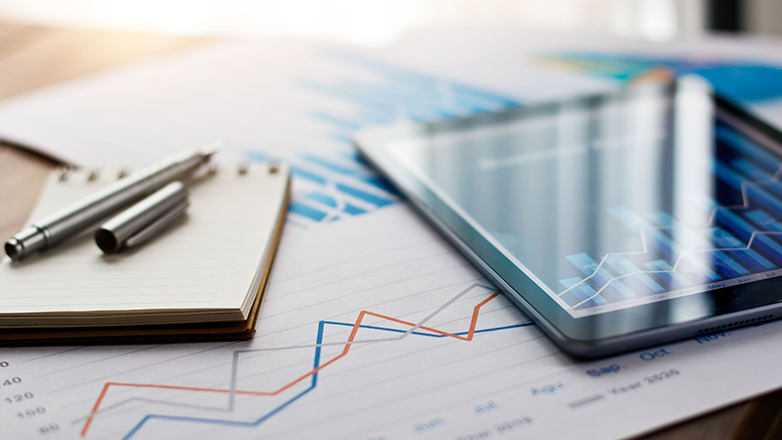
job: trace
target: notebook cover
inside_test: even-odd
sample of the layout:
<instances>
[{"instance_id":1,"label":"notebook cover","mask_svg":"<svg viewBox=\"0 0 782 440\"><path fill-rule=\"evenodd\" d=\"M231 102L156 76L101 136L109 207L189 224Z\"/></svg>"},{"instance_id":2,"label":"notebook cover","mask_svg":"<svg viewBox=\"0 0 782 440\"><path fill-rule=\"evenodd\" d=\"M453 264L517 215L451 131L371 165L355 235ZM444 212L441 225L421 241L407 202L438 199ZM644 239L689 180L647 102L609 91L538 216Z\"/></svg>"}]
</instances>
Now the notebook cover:
<instances>
[{"instance_id":1,"label":"notebook cover","mask_svg":"<svg viewBox=\"0 0 782 440\"><path fill-rule=\"evenodd\" d=\"M252 338L263 301L266 288L281 235L290 198L290 178L288 178L285 197L276 222L272 244L256 298L247 320L241 321L193 324L104 327L76 328L41 328L25 330L9 329L0 329L0 346L41 345L59 345L136 344L186 342L202 342L232 340L248 340Z\"/></svg>"}]
</instances>

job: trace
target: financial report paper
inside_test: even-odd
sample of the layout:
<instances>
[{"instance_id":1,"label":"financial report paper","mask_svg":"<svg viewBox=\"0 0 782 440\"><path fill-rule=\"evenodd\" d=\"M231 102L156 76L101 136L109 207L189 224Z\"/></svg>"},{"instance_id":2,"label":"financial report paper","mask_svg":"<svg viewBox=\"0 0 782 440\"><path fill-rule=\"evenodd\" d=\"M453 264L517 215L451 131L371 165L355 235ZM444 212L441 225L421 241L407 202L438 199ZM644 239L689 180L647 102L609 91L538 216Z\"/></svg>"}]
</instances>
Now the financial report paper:
<instances>
[{"instance_id":1,"label":"financial report paper","mask_svg":"<svg viewBox=\"0 0 782 440\"><path fill-rule=\"evenodd\" d=\"M285 231L255 338L248 342L110 347L17 348L0 350L0 366L3 433L18 438L157 439L296 439L303 438L348 439L573 438L596 439L625 437L710 410L778 386L782 359L777 351L782 326L778 323L720 333L583 364L565 356L503 296L498 294L470 265L417 218L406 205L398 205L379 212L323 228L289 228Z\"/></svg>"},{"instance_id":2,"label":"financial report paper","mask_svg":"<svg viewBox=\"0 0 782 440\"><path fill-rule=\"evenodd\" d=\"M402 202L399 195L356 155L349 135L361 127L407 119L417 121L499 110L541 100L608 90L660 64L678 73L716 74L725 63L714 46L692 47L700 54L664 52L660 45L645 47L647 59L631 58L620 43L611 53L595 53L585 42L531 48L520 39L490 33L472 36L439 34L413 38L374 52L298 41L228 42L13 99L0 106L0 136L82 165L143 165L173 150L224 140L224 154L259 160L282 159L291 164L294 181L293 199L255 338L249 342L105 347L0 348L0 424L4 433L21 438L153 439L270 438L382 439L423 438L619 438L645 432L779 387L781 326L777 323L718 333L584 364L566 356ZM740 98L773 117L779 104L774 87L765 87L765 96L756 90L732 89ZM745 69L764 78L775 78L773 55L761 42ZM624 66L605 75L606 66ZM727 84L718 74L714 86Z\"/></svg>"}]
</instances>

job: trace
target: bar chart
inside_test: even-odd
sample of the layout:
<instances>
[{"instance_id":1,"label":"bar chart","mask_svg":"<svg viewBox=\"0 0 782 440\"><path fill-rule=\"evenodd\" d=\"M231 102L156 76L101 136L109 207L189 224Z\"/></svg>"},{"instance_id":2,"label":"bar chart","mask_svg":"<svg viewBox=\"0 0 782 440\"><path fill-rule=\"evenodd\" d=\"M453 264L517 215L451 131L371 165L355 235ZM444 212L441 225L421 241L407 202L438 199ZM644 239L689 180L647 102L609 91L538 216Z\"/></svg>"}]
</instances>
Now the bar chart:
<instances>
[{"instance_id":1,"label":"bar chart","mask_svg":"<svg viewBox=\"0 0 782 440\"><path fill-rule=\"evenodd\" d=\"M336 144L332 152L325 154L308 153L284 158L292 163L292 173L295 181L293 199L289 209L289 222L304 226L323 224L346 217L359 215L392 205L399 200L399 193L360 157L352 145L351 137L357 130L372 125L384 125L407 120L419 122L469 115L517 107L521 104L514 99L475 87L412 71L352 54L324 49L318 55L326 61L349 67L354 76L337 78L333 80L302 78L298 80L298 86L312 93L349 105L349 110L338 111L331 108L310 109L309 116L313 122L328 125L331 141ZM254 160L263 161L272 160L268 153L257 150L250 150L245 153Z\"/></svg>"}]
</instances>

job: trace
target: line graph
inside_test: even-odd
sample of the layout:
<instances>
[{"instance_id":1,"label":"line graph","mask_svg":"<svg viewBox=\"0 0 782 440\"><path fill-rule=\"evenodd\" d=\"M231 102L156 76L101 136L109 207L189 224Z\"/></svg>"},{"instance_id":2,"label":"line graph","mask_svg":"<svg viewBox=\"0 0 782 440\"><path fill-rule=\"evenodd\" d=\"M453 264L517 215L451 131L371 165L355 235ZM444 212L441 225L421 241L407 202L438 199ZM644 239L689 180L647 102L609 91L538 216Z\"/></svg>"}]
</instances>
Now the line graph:
<instances>
[{"instance_id":1,"label":"line graph","mask_svg":"<svg viewBox=\"0 0 782 440\"><path fill-rule=\"evenodd\" d=\"M129 439L151 420L157 419L247 427L255 427L287 407L316 388L319 372L347 355L352 345L402 340L411 335L438 338L451 338L467 342L472 341L475 334L497 331L534 325L530 322L476 330L477 322L481 308L499 295L496 291L474 306L467 331L453 333L423 325L428 321L464 295L476 289L491 291L492 288L478 284L474 284L465 289L420 321L415 323L362 309L354 323L323 320L319 322L316 343L311 345L245 350L235 350L233 354L230 387L226 389L153 384L144 384L117 382L106 382L84 424L80 434L85 437L96 417L101 413L134 400L150 401L147 399L130 398L113 405L109 408L100 408L110 389L118 387L151 388L186 391L228 394L229 400L227 411L233 411L236 395L265 396L276 396L309 378L310 382L308 387L276 407L252 421L238 421L215 418L210 418L149 414L143 417L123 438ZM272 391L239 390L236 386L241 355L252 352L282 350L292 348L308 348L315 348L313 366L311 370L280 387ZM352 328L346 342L324 343L324 330L328 325ZM375 330L400 334L390 338L358 340L356 338L360 329ZM406 331L402 329L363 324L366 317L373 317L409 327ZM329 345L344 345L343 351L322 364L322 348ZM177 402L172 405L182 405Z\"/></svg>"},{"instance_id":2,"label":"line graph","mask_svg":"<svg viewBox=\"0 0 782 440\"><path fill-rule=\"evenodd\" d=\"M775 159L776 170L768 179L735 181L742 203L725 206L714 206L703 225L697 226L642 226L639 230L642 247L640 251L606 253L595 267L592 273L579 281L569 284L564 291L557 293L559 297L583 286L588 286L587 282L598 278L601 271L605 271L605 267L612 258L646 254L650 252L647 236L647 231L675 231L708 230L717 226L718 216L721 212L745 211L753 207L749 191L753 187L766 187L779 184L782 177L782 165ZM700 249L690 249L678 251L673 265L668 268L657 270L634 270L618 275L614 275L601 286L571 307L576 308L591 302L598 297L611 286L617 284L620 280L644 274L672 274L677 273L687 256L700 254L711 253L718 256L723 252L742 252L753 251L753 247L758 237L771 236L782 236L782 231L772 231L756 229L750 233L745 246L712 246ZM718 136L730 139L731 134L722 129L718 129ZM755 252L754 259L770 264L766 259ZM725 173L724 166L718 163L714 166ZM743 168L753 168L746 162L742 162ZM747 146L739 147L731 146L740 149L752 148ZM733 138L731 143L739 142L738 138ZM760 156L768 162L770 158Z\"/></svg>"}]
</instances>

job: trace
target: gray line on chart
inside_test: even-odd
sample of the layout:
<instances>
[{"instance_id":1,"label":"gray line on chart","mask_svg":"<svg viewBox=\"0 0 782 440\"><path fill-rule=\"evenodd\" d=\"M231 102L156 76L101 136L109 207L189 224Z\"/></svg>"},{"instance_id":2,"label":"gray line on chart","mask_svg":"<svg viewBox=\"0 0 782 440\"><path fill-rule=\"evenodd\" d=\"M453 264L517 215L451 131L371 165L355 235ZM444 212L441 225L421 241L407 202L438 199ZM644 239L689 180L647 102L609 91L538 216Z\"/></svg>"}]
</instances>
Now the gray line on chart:
<instances>
[{"instance_id":1,"label":"gray line on chart","mask_svg":"<svg viewBox=\"0 0 782 440\"><path fill-rule=\"evenodd\" d=\"M94 416L107 412L115 408L130 402L137 401L148 403L165 405L189 408L198 409L204 409L225 412L230 412L230 410L224 407L214 406L209 406L176 402L172 402L164 400L153 399L140 397L131 397L118 402L101 409L91 415ZM70 424L78 424L86 420L91 416L87 415L72 420Z\"/></svg>"},{"instance_id":2,"label":"gray line on chart","mask_svg":"<svg viewBox=\"0 0 782 440\"><path fill-rule=\"evenodd\" d=\"M442 242L442 239L428 239L424 241L387 249L366 254L349 259L306 272L300 273L296 275L270 281L270 284L286 281L290 281L299 277L326 270L342 264L364 259L368 257L377 255L388 252L395 251L402 249L407 249L431 243Z\"/></svg>"},{"instance_id":3,"label":"gray line on chart","mask_svg":"<svg viewBox=\"0 0 782 440\"><path fill-rule=\"evenodd\" d=\"M429 259L430 258L440 257L444 255L454 254L458 251L450 249L443 252L412 259L408 259L397 263L389 264L379 267L370 269L362 272L358 272L348 277L338 278L322 284L315 286L289 292L275 296L275 299L283 298L292 295L312 290L321 288L326 285L340 282L353 277L361 275L365 275L370 273L388 269L389 268L401 266L412 262Z\"/></svg>"},{"instance_id":4,"label":"gray line on chart","mask_svg":"<svg viewBox=\"0 0 782 440\"><path fill-rule=\"evenodd\" d=\"M331 346L339 346L363 344L390 341L397 341L405 338L417 330L427 322L470 291L477 287L480 287L490 291L496 290L480 284L474 284L466 289L438 308L408 330L398 336L386 338L367 339L350 341L300 345L279 347L252 349L238 350L234 353L244 353L270 351L275 351L305 348L313 348Z\"/></svg>"},{"instance_id":5,"label":"gray line on chart","mask_svg":"<svg viewBox=\"0 0 782 440\"><path fill-rule=\"evenodd\" d=\"M395 337L372 339L357 341L349 341L333 343L326 343L303 345L288 347L241 350L234 351L233 356L229 404L229 411L233 411L235 402L236 384L236 379L238 375L238 366L239 356L244 353L271 351L278 351L283 349L302 348L313 348L337 345L345 346L357 344L363 344L379 342L398 341L404 339L422 326L428 321L466 294L474 289L478 287L491 291L495 289L476 283L465 289L449 300L401 335Z\"/></svg>"},{"instance_id":6,"label":"gray line on chart","mask_svg":"<svg viewBox=\"0 0 782 440\"><path fill-rule=\"evenodd\" d=\"M155 348L162 346L158 344L131 351L122 353L104 358L69 367L49 372L35 376L36 379L42 377L72 369L95 363L128 355Z\"/></svg>"},{"instance_id":7,"label":"gray line on chart","mask_svg":"<svg viewBox=\"0 0 782 440\"><path fill-rule=\"evenodd\" d=\"M246 341L233 341L218 345L214 345L202 350L187 353L183 355L177 356L138 367L128 369L121 372L121 374L126 374L140 370L146 369L166 363L176 361L185 358L202 354L211 351L221 349L228 346L244 343ZM101 377L93 378L88 381L66 386L49 392L49 394L57 393L77 387L80 387L94 382L98 382L116 375L115 372ZM175 378L181 376L181 374L173 377ZM202 370L195 370L196 373Z\"/></svg>"},{"instance_id":8,"label":"gray line on chart","mask_svg":"<svg viewBox=\"0 0 782 440\"><path fill-rule=\"evenodd\" d=\"M63 350L56 353L52 353L45 355L29 359L22 361L22 363L25 363L35 361L42 359L51 357L81 349L86 348L86 346L80 346L82 347L77 347Z\"/></svg>"},{"instance_id":9,"label":"gray line on chart","mask_svg":"<svg viewBox=\"0 0 782 440\"><path fill-rule=\"evenodd\" d=\"M238 372L238 364L239 356L244 353L259 352L292 348L314 348L333 345L352 345L358 343L370 343L402 340L417 330L436 315L452 304L467 293L478 287L491 291L495 289L476 283L465 289L431 313L404 333L399 336L388 338L381 338L368 340L333 343L324 343L298 346L288 347L240 350L234 351L233 356L231 381L229 395L229 410L232 411L234 407L236 386L236 380Z\"/></svg>"},{"instance_id":10,"label":"gray line on chart","mask_svg":"<svg viewBox=\"0 0 782 440\"><path fill-rule=\"evenodd\" d=\"M466 262L459 265L438 270L423 274L412 276L403 280L398 280L376 285L346 294L339 298L334 298L315 303L309 303L296 310L301 310L305 308L319 306L334 301L338 299L342 299L372 290L390 286L404 282L445 272L464 267L472 267L469 263ZM291 313L291 310L265 316L265 319ZM438 290L447 286L443 286L430 290ZM417 293L409 295L412 296L418 295ZM461 284L461 282L457 282L456 284ZM488 289L492 291L496 289ZM480 278L483 279L482 275Z\"/></svg>"}]
</instances>

